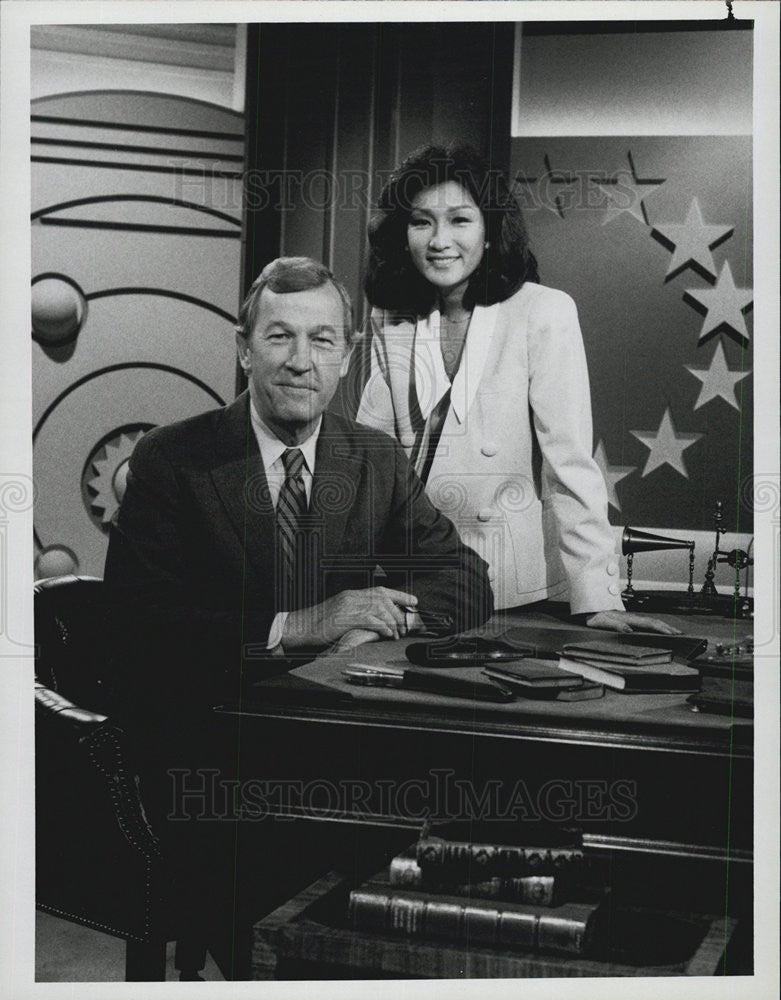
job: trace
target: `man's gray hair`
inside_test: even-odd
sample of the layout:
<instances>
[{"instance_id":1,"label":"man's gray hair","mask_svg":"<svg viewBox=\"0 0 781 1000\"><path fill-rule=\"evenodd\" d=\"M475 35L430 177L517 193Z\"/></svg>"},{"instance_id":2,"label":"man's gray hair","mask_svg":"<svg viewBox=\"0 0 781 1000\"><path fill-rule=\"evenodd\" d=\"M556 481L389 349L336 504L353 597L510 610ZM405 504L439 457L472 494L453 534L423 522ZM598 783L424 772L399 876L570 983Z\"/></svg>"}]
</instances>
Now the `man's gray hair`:
<instances>
[{"instance_id":1,"label":"man's gray hair","mask_svg":"<svg viewBox=\"0 0 781 1000\"><path fill-rule=\"evenodd\" d=\"M346 343L351 343L354 335L352 307L350 297L346 289L325 266L308 257L281 257L267 264L253 283L240 309L236 331L245 338L249 338L256 322L262 291L267 288L276 293L287 293L305 291L317 288L330 284L335 288L343 304L344 318L344 335Z\"/></svg>"}]
</instances>

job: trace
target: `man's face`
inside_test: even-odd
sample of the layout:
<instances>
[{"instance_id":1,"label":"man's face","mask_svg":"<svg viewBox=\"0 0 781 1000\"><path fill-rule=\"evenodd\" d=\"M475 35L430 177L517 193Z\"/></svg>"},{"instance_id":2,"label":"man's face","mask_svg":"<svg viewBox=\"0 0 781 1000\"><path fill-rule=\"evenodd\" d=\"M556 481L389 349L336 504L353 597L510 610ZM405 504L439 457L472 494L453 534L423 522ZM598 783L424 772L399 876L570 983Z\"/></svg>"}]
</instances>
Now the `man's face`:
<instances>
[{"instance_id":1,"label":"man's face","mask_svg":"<svg viewBox=\"0 0 781 1000\"><path fill-rule=\"evenodd\" d=\"M302 292L276 293L266 287L261 294L255 324L248 338L237 334L237 344L241 363L248 375L250 392L258 413L266 425L288 444L301 443L312 433L320 416L334 395L340 378L346 368L349 352L342 300L334 287L328 284Z\"/></svg>"}]
</instances>

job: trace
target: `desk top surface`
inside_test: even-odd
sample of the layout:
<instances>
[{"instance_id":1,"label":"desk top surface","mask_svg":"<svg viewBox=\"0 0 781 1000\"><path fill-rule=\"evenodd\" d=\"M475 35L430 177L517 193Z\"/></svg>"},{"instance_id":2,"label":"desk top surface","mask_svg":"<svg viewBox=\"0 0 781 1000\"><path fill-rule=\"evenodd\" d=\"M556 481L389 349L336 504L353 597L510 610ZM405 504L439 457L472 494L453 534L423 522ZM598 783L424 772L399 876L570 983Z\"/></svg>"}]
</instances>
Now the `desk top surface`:
<instances>
[{"instance_id":1,"label":"desk top surface","mask_svg":"<svg viewBox=\"0 0 781 1000\"><path fill-rule=\"evenodd\" d=\"M405 667L410 665L403 653L409 640L370 643L345 653L322 656L292 671L290 675L320 685L346 697L344 703L327 706L311 704L298 706L293 699L283 706L263 706L262 683L257 686L258 698L242 704L241 715L271 715L320 721L421 728L467 730L498 736L636 745L646 748L695 752L749 753L754 732L750 720L693 711L686 701L687 694L625 694L607 689L604 698L577 702L548 701L518 697L514 702L496 704L401 688L366 687L348 684L341 674L347 664ZM736 643L751 631L751 622L659 615L689 636L707 638L711 646L716 642ZM514 612L497 615L480 633L497 637L508 629L525 626L560 628L563 635L575 628L550 606L553 612ZM453 668L464 678L482 676L478 667ZM612 635L592 629L594 639Z\"/></svg>"}]
</instances>

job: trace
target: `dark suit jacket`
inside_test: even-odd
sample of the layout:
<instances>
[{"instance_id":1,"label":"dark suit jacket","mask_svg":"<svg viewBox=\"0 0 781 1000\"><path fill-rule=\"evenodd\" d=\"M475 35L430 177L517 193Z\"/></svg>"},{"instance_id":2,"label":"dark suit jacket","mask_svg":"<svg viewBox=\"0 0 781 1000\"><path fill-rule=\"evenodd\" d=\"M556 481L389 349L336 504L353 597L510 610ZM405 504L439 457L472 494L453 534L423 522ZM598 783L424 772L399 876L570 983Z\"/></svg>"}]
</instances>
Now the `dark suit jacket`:
<instances>
[{"instance_id":1,"label":"dark suit jacket","mask_svg":"<svg viewBox=\"0 0 781 1000\"><path fill-rule=\"evenodd\" d=\"M104 580L122 611L116 627L121 651L121 707L128 711L139 696L148 702L150 686L163 703L178 695L204 703L238 695L237 683L261 663L275 611L275 522L263 465L250 420L247 392L232 404L167 427L155 428L140 440L131 458L126 493L111 533ZM450 521L434 509L397 443L386 435L326 412L318 442L310 508L308 605L345 590L371 587L377 565L388 574L383 584L416 593L422 610L447 617L446 631L458 631L481 624L490 616L494 604L484 562L462 542Z\"/></svg>"}]
</instances>

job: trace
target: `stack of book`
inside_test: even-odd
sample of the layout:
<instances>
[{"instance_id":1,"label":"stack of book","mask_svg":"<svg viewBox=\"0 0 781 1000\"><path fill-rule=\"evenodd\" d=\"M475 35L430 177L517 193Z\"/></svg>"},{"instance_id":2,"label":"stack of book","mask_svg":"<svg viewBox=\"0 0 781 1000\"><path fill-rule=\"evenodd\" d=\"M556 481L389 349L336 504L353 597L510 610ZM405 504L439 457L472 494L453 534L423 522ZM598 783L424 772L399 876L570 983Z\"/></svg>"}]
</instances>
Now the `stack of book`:
<instances>
[{"instance_id":1,"label":"stack of book","mask_svg":"<svg viewBox=\"0 0 781 1000\"><path fill-rule=\"evenodd\" d=\"M349 917L353 929L444 940L469 946L487 945L502 948L590 955L600 946L606 917L607 890L595 887L590 863L579 846L527 847L467 842L424 836L411 848L393 859L389 867L350 894Z\"/></svg>"},{"instance_id":2,"label":"stack of book","mask_svg":"<svg viewBox=\"0 0 781 1000\"><path fill-rule=\"evenodd\" d=\"M673 650L614 641L592 640L564 644L557 654L546 654L546 658L528 656L512 661L486 665L482 672L506 685L525 698L553 699L563 701L576 701L601 697L607 688L626 693L660 693L695 692L700 689L701 671L674 655Z\"/></svg>"},{"instance_id":3,"label":"stack of book","mask_svg":"<svg viewBox=\"0 0 781 1000\"><path fill-rule=\"evenodd\" d=\"M586 680L628 693L694 692L700 689L700 674L699 670L675 658L672 650L653 646L627 645L617 642L595 641L564 644L558 664L559 669L569 674L578 674Z\"/></svg>"},{"instance_id":4,"label":"stack of book","mask_svg":"<svg viewBox=\"0 0 781 1000\"><path fill-rule=\"evenodd\" d=\"M504 684L522 697L544 700L576 701L600 698L604 695L604 685L585 680L581 674L565 670L560 667L557 659L542 659L529 657L514 661L488 665L482 671L491 678Z\"/></svg>"}]
</instances>

